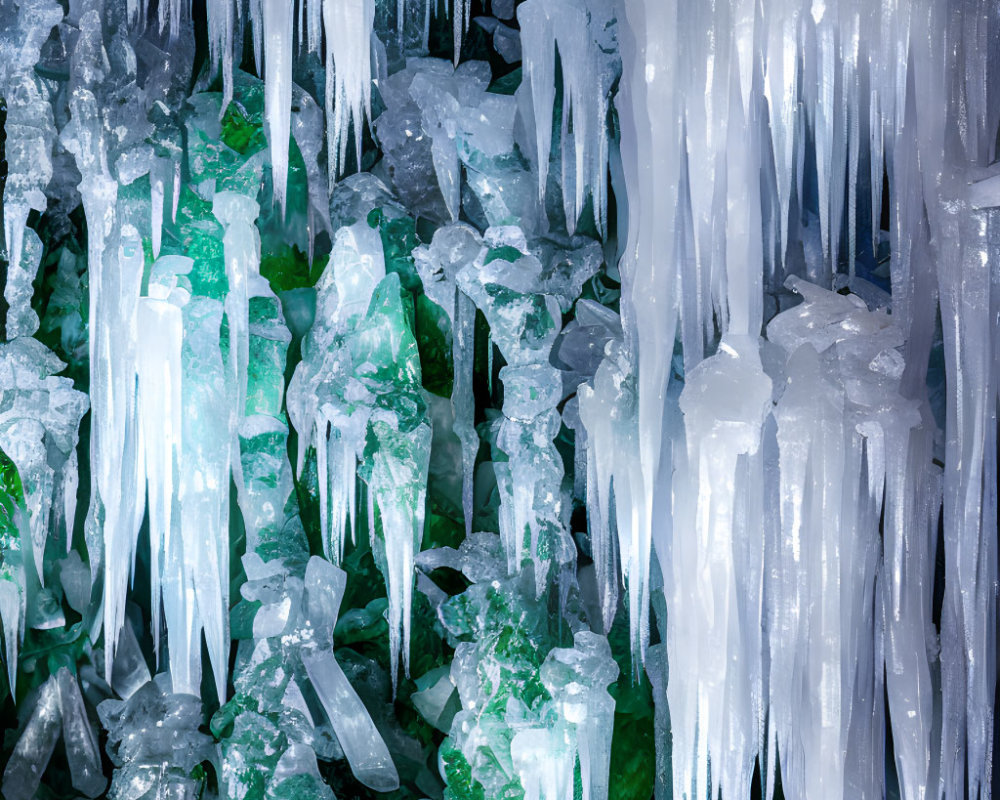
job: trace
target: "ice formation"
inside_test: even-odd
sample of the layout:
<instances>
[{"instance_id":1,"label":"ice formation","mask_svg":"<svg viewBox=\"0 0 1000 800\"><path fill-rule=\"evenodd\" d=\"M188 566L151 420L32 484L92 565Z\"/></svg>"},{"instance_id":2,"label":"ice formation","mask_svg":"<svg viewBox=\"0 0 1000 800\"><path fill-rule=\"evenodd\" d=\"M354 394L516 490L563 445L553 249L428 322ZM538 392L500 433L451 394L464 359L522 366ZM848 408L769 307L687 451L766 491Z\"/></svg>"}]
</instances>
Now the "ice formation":
<instances>
[{"instance_id":1,"label":"ice formation","mask_svg":"<svg viewBox=\"0 0 1000 800\"><path fill-rule=\"evenodd\" d=\"M452 0L214 0L191 2L0 0L0 626L3 638L4 797L25 798L68 792L114 797L329 798L399 790L406 797L584 800L771 796L918 799L992 796L997 683L997 245L998 15L987 0L716 0Z\"/></svg>"}]
</instances>

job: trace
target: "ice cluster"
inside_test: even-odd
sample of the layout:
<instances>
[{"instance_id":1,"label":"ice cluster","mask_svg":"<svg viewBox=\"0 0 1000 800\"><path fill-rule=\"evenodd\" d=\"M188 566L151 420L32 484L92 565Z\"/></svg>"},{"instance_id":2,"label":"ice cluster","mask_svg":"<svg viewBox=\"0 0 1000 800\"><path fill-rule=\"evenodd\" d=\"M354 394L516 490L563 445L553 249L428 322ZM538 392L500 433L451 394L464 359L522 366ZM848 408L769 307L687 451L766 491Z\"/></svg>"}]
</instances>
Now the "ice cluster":
<instances>
[{"instance_id":1,"label":"ice cluster","mask_svg":"<svg viewBox=\"0 0 1000 800\"><path fill-rule=\"evenodd\" d=\"M1000 404L1000 170L1000 14L989 0L230 0L0 0L0 790L5 798L197 799L598 800L794 798L987 798L992 796L998 646L997 411Z\"/></svg>"}]
</instances>

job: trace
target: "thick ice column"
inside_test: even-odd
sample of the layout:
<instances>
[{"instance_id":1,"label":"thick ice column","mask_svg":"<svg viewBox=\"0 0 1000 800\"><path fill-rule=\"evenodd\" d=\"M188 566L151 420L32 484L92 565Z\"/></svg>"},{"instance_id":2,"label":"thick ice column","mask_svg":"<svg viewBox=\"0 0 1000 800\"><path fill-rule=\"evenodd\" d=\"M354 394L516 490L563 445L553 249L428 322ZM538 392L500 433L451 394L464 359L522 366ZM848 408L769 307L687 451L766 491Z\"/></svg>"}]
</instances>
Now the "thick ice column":
<instances>
[{"instance_id":1,"label":"thick ice column","mask_svg":"<svg viewBox=\"0 0 1000 800\"><path fill-rule=\"evenodd\" d=\"M995 651L997 558L996 473L996 276L989 266L996 257L993 211L980 212L972 209L971 187L994 157L995 140L982 134L988 118L981 102L991 76L976 42L996 34L984 4L975 2L961 15L950 16L943 7L914 10L910 40L912 59L903 125L915 134L917 153L905 175L910 200L925 207L930 258L910 265L909 282L916 283L922 271L933 270L937 277L946 377L946 396L943 507L945 594L941 626L941 684L942 690L941 781L945 794L975 796L989 781L994 722L993 705L997 679ZM900 240L920 234L915 225L900 231Z\"/></svg>"},{"instance_id":2,"label":"thick ice column","mask_svg":"<svg viewBox=\"0 0 1000 800\"><path fill-rule=\"evenodd\" d=\"M619 34L623 74L616 103L621 126L620 173L617 164L612 162L613 173L623 184L615 197L627 197L627 216L619 222L626 231L619 266L623 286L622 321L632 374L636 383L635 423L638 447L630 456L638 462L630 471L641 476L641 481L630 489L637 500L630 510L635 528L636 558L643 574L648 574L649 546L664 526L654 523L654 498L669 495L668 472L660 472L664 445L664 419L671 365L678 323L678 303L674 301L677 276L676 251L677 207L681 173L681 129L677 66L678 3L625 0L618 5L621 24ZM644 606L630 607L631 625L640 642L645 643ZM685 315L696 317L697 294L684 288ZM624 499L616 495L619 509Z\"/></svg>"},{"instance_id":3,"label":"thick ice column","mask_svg":"<svg viewBox=\"0 0 1000 800\"><path fill-rule=\"evenodd\" d=\"M884 311L868 311L861 299L826 291L794 278L788 285L803 295L804 303L775 317L768 327L768 337L787 353L787 382L775 413L780 454L781 537L773 552L772 584L767 591L771 655L770 732L781 756L783 786L809 787L818 779L833 796L881 797L883 778L881 763L882 711L882 602L899 610L902 551L898 540L907 502L900 491L907 471L909 430L921 422L916 403L898 393L903 369L901 331ZM914 672L889 678L890 709L899 714L901 776L918 776L929 755L927 733L908 711L921 702L921 682L928 678L924 629L900 623L898 612L885 615L887 667L895 671L905 662ZM880 514L885 497L885 508L886 578L880 579ZM908 613L918 612L927 597L916 578ZM917 543L929 523L913 518L914 557L927 550ZM782 688L802 680L811 688L805 697Z\"/></svg>"},{"instance_id":4,"label":"thick ice column","mask_svg":"<svg viewBox=\"0 0 1000 800\"><path fill-rule=\"evenodd\" d=\"M744 528L743 516L760 487L762 429L771 404L771 380L762 370L756 339L734 336L723 340L718 353L689 371L679 403L684 416L684 437L674 446L685 450L676 454L671 566L664 578L668 606L667 643L671 674L668 690L675 747L674 790L679 796L694 786L694 796L721 789L723 797L747 796L761 734L761 693L760 588L763 548Z\"/></svg>"}]
</instances>

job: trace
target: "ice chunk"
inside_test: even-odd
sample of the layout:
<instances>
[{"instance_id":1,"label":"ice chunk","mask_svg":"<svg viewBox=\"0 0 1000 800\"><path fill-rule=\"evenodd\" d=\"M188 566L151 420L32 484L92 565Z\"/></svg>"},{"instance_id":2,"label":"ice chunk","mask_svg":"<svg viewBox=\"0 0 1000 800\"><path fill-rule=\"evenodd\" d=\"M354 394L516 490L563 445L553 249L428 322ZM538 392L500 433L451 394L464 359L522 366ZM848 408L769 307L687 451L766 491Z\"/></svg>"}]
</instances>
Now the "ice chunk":
<instances>
[{"instance_id":1,"label":"ice chunk","mask_svg":"<svg viewBox=\"0 0 1000 800\"><path fill-rule=\"evenodd\" d=\"M59 686L55 676L51 676L39 688L37 698L31 708L30 715L4 771L2 783L2 790L5 797L14 800L29 800L34 796L60 735L62 722Z\"/></svg>"},{"instance_id":2,"label":"ice chunk","mask_svg":"<svg viewBox=\"0 0 1000 800\"><path fill-rule=\"evenodd\" d=\"M115 659L111 683L116 693L122 698L128 700L140 688L150 680L150 674L142 651L131 624L126 622L121 631L118 648Z\"/></svg>"},{"instance_id":3,"label":"ice chunk","mask_svg":"<svg viewBox=\"0 0 1000 800\"><path fill-rule=\"evenodd\" d=\"M356 692L347 679L332 650L332 638L325 645L303 650L302 663L330 721L354 775L363 784L376 791L393 791L399 787L399 777L387 747ZM309 619L316 629L331 637L345 587L346 575L342 570L314 557L307 567L305 581L307 590Z\"/></svg>"},{"instance_id":4,"label":"ice chunk","mask_svg":"<svg viewBox=\"0 0 1000 800\"><path fill-rule=\"evenodd\" d=\"M149 791L165 796L189 796L195 794L200 782L190 776L193 770L201 761L213 761L216 757L216 748L210 737L198 729L203 722L201 704L196 696L170 693L170 676L163 673L142 686L126 700L107 699L97 707L103 727L108 731L107 752L116 768L110 793L115 796L140 796Z\"/></svg>"},{"instance_id":5,"label":"ice chunk","mask_svg":"<svg viewBox=\"0 0 1000 800\"><path fill-rule=\"evenodd\" d=\"M59 692L59 704L65 748L73 787L88 797L95 797L101 794L108 785L103 772L96 734L87 715L77 678L65 667L61 667L55 676Z\"/></svg>"}]
</instances>

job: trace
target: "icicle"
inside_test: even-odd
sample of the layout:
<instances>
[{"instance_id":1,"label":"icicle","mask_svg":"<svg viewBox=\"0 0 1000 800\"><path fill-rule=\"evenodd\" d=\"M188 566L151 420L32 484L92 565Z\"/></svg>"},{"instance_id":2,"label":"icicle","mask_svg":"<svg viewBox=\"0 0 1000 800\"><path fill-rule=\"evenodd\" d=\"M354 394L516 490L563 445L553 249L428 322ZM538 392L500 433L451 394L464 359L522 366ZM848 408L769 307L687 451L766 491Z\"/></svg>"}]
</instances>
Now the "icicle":
<instances>
[{"instance_id":1,"label":"icicle","mask_svg":"<svg viewBox=\"0 0 1000 800\"><path fill-rule=\"evenodd\" d=\"M220 111L220 117L224 115L233 95L234 39L236 4L243 0L208 0L207 11L209 34L209 48L213 74L222 66L223 98Z\"/></svg>"},{"instance_id":2,"label":"icicle","mask_svg":"<svg viewBox=\"0 0 1000 800\"><path fill-rule=\"evenodd\" d=\"M168 170L170 162L158 159L153 162L150 174L151 237L152 251L154 259L159 256L162 239L163 215L165 192L165 183L169 176Z\"/></svg>"},{"instance_id":3,"label":"icicle","mask_svg":"<svg viewBox=\"0 0 1000 800\"><path fill-rule=\"evenodd\" d=\"M472 384L475 336L475 307L471 300L460 291L456 291L456 321L453 332L453 351L454 379L452 396L455 418L454 429L461 442L462 450L462 494L463 516L465 522L466 536L471 535L473 522L473 499L475 466L480 444L479 436L475 429L474 419L475 403Z\"/></svg>"},{"instance_id":4,"label":"icicle","mask_svg":"<svg viewBox=\"0 0 1000 800\"><path fill-rule=\"evenodd\" d=\"M184 574L179 583L193 593L198 619L191 619L191 608L186 611L189 621L179 635L203 629L219 696L224 696L228 669L229 486L232 452L230 398L235 389L229 384L220 348L220 337L223 309L219 301L194 296L184 307L184 344L182 354L181 398L184 411L182 418L179 498L181 507L180 542L172 541L171 546L181 557ZM174 675L174 647L171 641L171 674ZM200 661L198 649L187 656Z\"/></svg>"},{"instance_id":5,"label":"icicle","mask_svg":"<svg viewBox=\"0 0 1000 800\"><path fill-rule=\"evenodd\" d=\"M452 403L454 418L454 432L459 438L462 448L462 505L467 537L472 533L474 473L480 442L474 423L475 400L472 392L476 307L471 299L456 286L458 272L467 264L478 257L483 246L482 238L474 228L463 223L457 223L437 230L430 246L421 246L414 251L415 265L427 296L445 310L452 324L452 349L454 372Z\"/></svg>"},{"instance_id":6,"label":"icicle","mask_svg":"<svg viewBox=\"0 0 1000 800\"><path fill-rule=\"evenodd\" d=\"M293 39L293 14L294 4L289 0L259 0L262 5L261 23L266 34L263 39L264 51L265 111L270 158L272 169L273 195L275 203L283 216L285 211L291 120ZM250 0L252 9L256 0Z\"/></svg>"},{"instance_id":7,"label":"icicle","mask_svg":"<svg viewBox=\"0 0 1000 800\"><path fill-rule=\"evenodd\" d=\"M104 416L97 447L108 449L99 461L92 453L92 464L104 462L104 468L99 476L100 499L104 507L105 587L104 609L105 651L105 674L110 676L117 636L123 622L128 581L135 556L136 537L142 520L144 503L141 488L145 481L137 412L136 379L137 314L144 259L139 233L133 226L125 224L120 231L117 252L105 257L110 263L108 294L115 291L118 297L96 297L99 314L95 314L92 336L102 341L96 356L106 359L107 375L92 376L92 401L97 409L95 393L104 394L101 410ZM99 288L92 285L92 300ZM103 382L99 390L95 389L98 381Z\"/></svg>"},{"instance_id":8,"label":"icicle","mask_svg":"<svg viewBox=\"0 0 1000 800\"><path fill-rule=\"evenodd\" d=\"M329 182L331 190L339 172L345 168L349 125L353 124L357 166L360 171L364 120L371 118L371 39L374 22L374 0L349 0L342 2L335 0L323 0L323 15L327 41L327 76L334 74L334 80L326 82L326 105Z\"/></svg>"},{"instance_id":9,"label":"icicle","mask_svg":"<svg viewBox=\"0 0 1000 800\"><path fill-rule=\"evenodd\" d=\"M453 63L457 67L460 60L463 41L465 35L468 31L470 21L471 7L471 0L453 0L453 46L454 50Z\"/></svg>"},{"instance_id":10,"label":"icicle","mask_svg":"<svg viewBox=\"0 0 1000 800\"><path fill-rule=\"evenodd\" d=\"M188 299L187 290L178 287L178 276L187 274L193 266L193 260L178 256L167 256L155 261L149 283L149 296L140 300L138 315L139 351L142 355L137 361L139 413L144 444L149 516L152 628L154 647L158 660L159 654L164 556L171 548L171 536L177 521L174 514L178 476L176 472L182 454L182 370L181 359L183 328L182 310Z\"/></svg>"}]
</instances>

